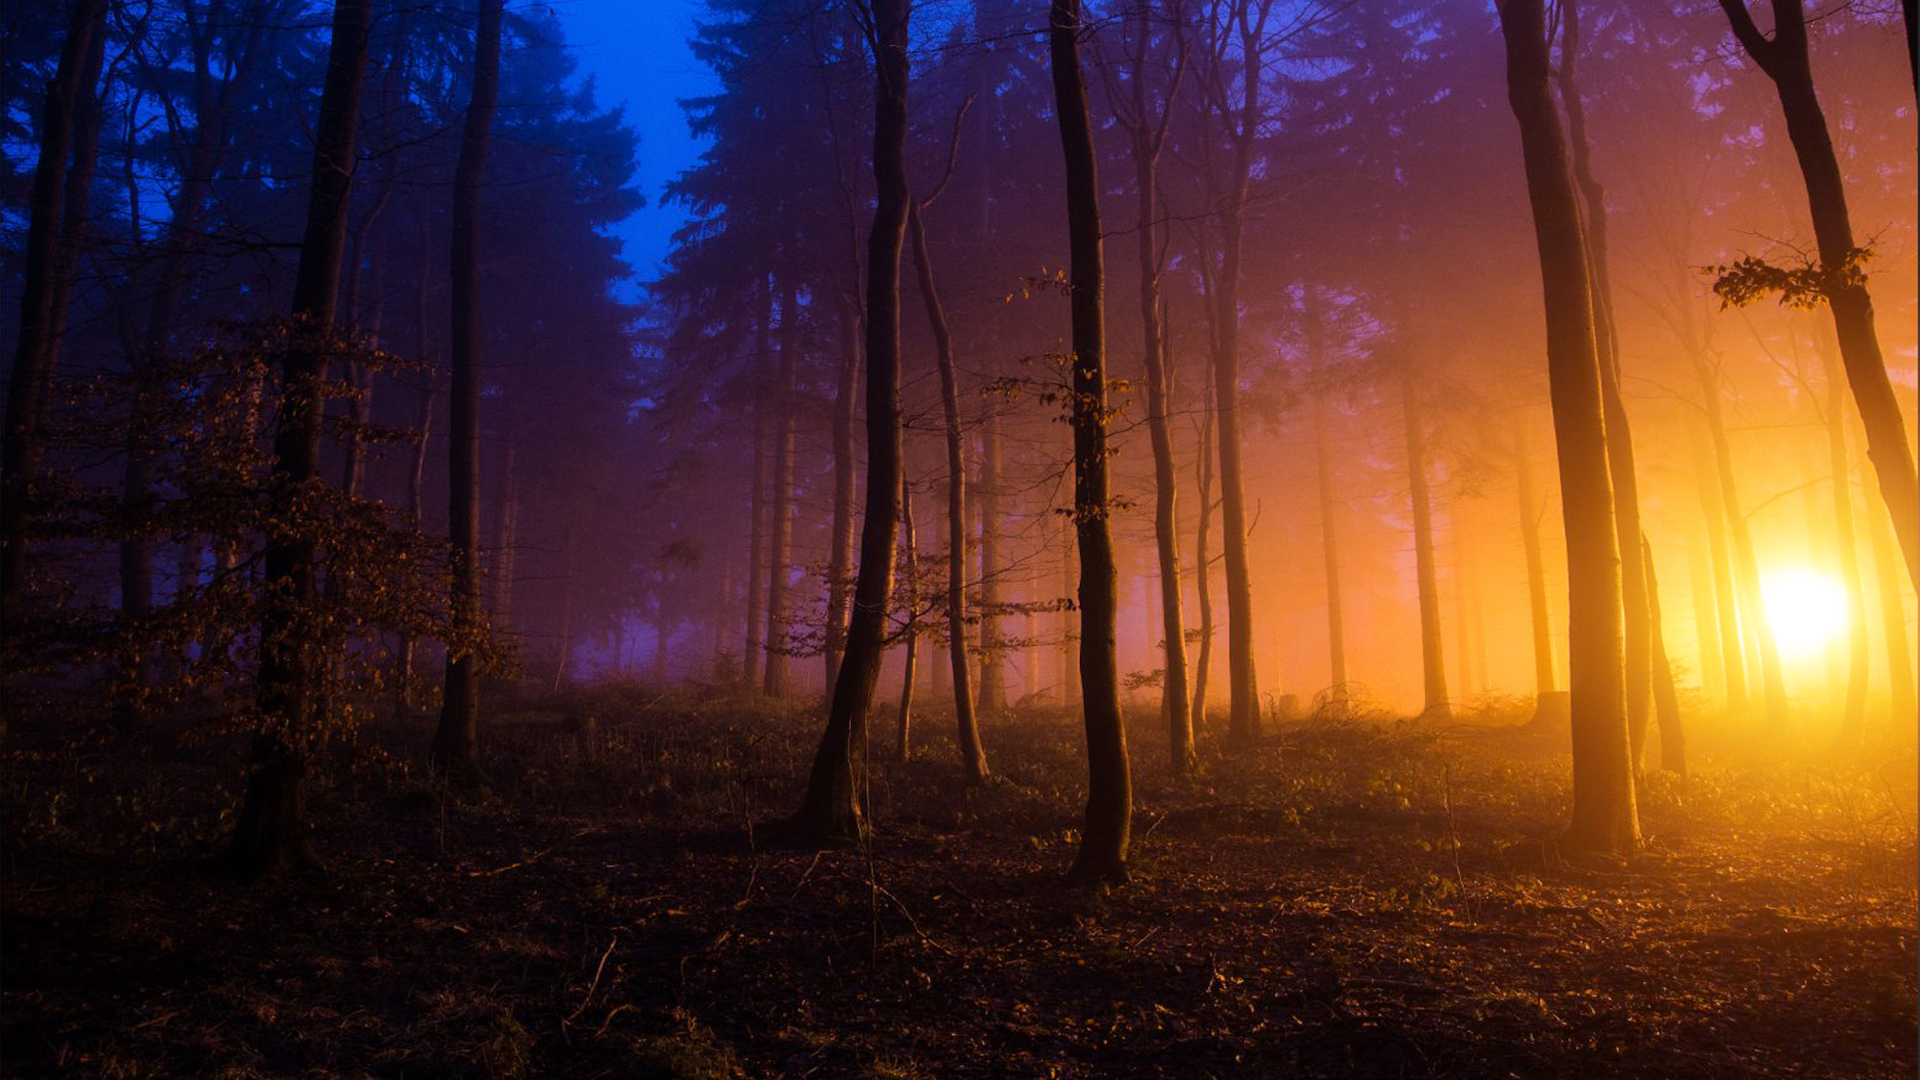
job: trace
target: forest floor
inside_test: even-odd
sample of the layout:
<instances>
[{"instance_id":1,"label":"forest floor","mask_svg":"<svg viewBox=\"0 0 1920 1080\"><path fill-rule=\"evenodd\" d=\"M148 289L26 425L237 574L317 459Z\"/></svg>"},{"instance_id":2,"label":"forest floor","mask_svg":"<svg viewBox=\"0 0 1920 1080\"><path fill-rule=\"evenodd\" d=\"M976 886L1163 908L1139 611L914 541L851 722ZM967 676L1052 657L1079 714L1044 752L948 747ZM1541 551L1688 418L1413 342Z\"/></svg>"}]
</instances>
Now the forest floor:
<instances>
[{"instance_id":1,"label":"forest floor","mask_svg":"<svg viewBox=\"0 0 1920 1080\"><path fill-rule=\"evenodd\" d=\"M1085 776L1077 722L1063 712L1007 719L986 728L997 784L962 788L945 731L933 731L908 764L877 760L870 783L879 828L869 848L813 852L769 848L764 824L792 806L817 731L812 715L621 687L493 718L487 740L495 791L473 798L430 787L410 765L428 737L421 724L367 729L312 797L328 875L239 885L203 862L231 818L243 748L219 741L99 743L16 725L5 743L2 1073L17 1077L1000 1077L1912 1077L1916 1071L1915 757L1910 740L1865 756L1751 751L1727 733L1697 732L1691 778L1651 773L1642 795L1647 850L1629 859L1574 858L1539 842L1566 813L1565 748L1490 726L1305 722L1277 727L1256 750L1230 755L1208 738L1198 780L1173 782L1157 723L1133 724L1137 805L1131 884L1100 897L1065 888Z\"/></svg>"}]
</instances>

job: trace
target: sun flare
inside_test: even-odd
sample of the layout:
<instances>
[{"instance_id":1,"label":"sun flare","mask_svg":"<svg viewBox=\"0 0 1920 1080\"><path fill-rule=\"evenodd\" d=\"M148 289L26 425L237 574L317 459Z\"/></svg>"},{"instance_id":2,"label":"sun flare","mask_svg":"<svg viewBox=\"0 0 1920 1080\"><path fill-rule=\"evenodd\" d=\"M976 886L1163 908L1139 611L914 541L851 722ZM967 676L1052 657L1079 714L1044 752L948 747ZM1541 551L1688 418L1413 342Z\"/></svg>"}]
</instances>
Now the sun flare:
<instances>
[{"instance_id":1,"label":"sun flare","mask_svg":"<svg viewBox=\"0 0 1920 1080\"><path fill-rule=\"evenodd\" d=\"M1846 594L1841 583L1829 574L1803 566L1773 571L1763 576L1761 584L1767 618L1782 656L1791 659L1817 655L1829 642L1847 632L1848 614Z\"/></svg>"}]
</instances>

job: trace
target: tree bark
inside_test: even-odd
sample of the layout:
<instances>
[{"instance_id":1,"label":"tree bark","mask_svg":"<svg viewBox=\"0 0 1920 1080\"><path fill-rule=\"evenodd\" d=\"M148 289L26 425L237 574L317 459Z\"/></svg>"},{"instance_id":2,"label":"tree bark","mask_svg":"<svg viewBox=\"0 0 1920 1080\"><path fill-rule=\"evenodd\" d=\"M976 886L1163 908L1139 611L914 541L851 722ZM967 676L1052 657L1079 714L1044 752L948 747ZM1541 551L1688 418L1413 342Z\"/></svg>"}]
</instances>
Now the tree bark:
<instances>
[{"instance_id":1,"label":"tree bark","mask_svg":"<svg viewBox=\"0 0 1920 1080\"><path fill-rule=\"evenodd\" d=\"M795 429L794 395L797 363L796 300L794 287L790 283L780 297L779 368L771 397L773 420L773 462L768 523L769 563L765 641L767 650L762 691L771 698L785 698L790 691L788 647L788 590L791 556Z\"/></svg>"},{"instance_id":2,"label":"tree bark","mask_svg":"<svg viewBox=\"0 0 1920 1080\"><path fill-rule=\"evenodd\" d=\"M1644 561L1648 577L1653 671L1652 689L1655 716L1658 724L1661 752L1661 768L1683 776L1687 773L1685 754L1685 737L1671 663L1665 643L1657 581L1650 546L1642 537Z\"/></svg>"},{"instance_id":3,"label":"tree bark","mask_svg":"<svg viewBox=\"0 0 1920 1080\"><path fill-rule=\"evenodd\" d=\"M1596 350L1599 358L1621 570L1624 628L1625 688L1631 752L1635 770L1639 769L1653 702L1654 665L1652 608L1658 603L1648 590L1649 569L1645 564L1635 454L1620 384L1620 353L1608 260L1607 217L1603 190L1593 171L1583 105L1575 75L1580 48L1579 2L1564 0L1561 9L1562 45L1555 73L1568 123L1567 137L1573 181L1581 196Z\"/></svg>"},{"instance_id":4,"label":"tree bark","mask_svg":"<svg viewBox=\"0 0 1920 1080\"><path fill-rule=\"evenodd\" d=\"M1844 742L1856 744L1863 738L1870 663L1866 603L1855 528L1850 466L1846 435L1842 368L1831 346L1820 349L1826 366L1827 388L1825 415L1836 538L1848 608L1847 674L1841 736Z\"/></svg>"},{"instance_id":5,"label":"tree bark","mask_svg":"<svg viewBox=\"0 0 1920 1080\"><path fill-rule=\"evenodd\" d=\"M1178 481L1170 419L1172 371L1160 289L1162 266L1156 210L1159 202L1159 163L1185 64L1185 39L1177 39L1180 52L1157 119L1150 118L1147 88L1152 35L1152 4L1140 3L1129 16L1136 51L1129 53L1131 113L1115 112L1128 133L1136 188L1135 238L1139 283L1148 426L1154 465L1155 501L1154 529L1160 588L1163 667L1162 698L1173 770L1178 775L1190 774L1196 763L1182 609L1178 532Z\"/></svg>"},{"instance_id":6,"label":"tree bark","mask_svg":"<svg viewBox=\"0 0 1920 1080\"><path fill-rule=\"evenodd\" d=\"M902 572L905 576L905 600L907 609L902 679L896 729L895 759L904 762L909 759L913 701L918 655L918 583L917 538L913 512L911 492L903 471L901 501Z\"/></svg>"},{"instance_id":7,"label":"tree bark","mask_svg":"<svg viewBox=\"0 0 1920 1080\"><path fill-rule=\"evenodd\" d=\"M1726 524L1725 504L1718 486L1718 477L1705 436L1697 428L1690 431L1699 498L1706 535L1725 691L1727 715L1733 718L1744 717L1749 707L1750 690L1737 595L1737 572L1732 563Z\"/></svg>"},{"instance_id":8,"label":"tree bark","mask_svg":"<svg viewBox=\"0 0 1920 1080\"><path fill-rule=\"evenodd\" d=\"M1568 555L1573 754L1573 812L1563 842L1572 847L1624 852L1639 846L1640 832L1625 710L1620 563L1602 395L1601 359L1596 352L1587 254L1559 121L1548 82L1549 65L1543 0L1502 0L1498 8L1506 49L1509 102L1519 127L1543 286L1551 399L1553 404Z\"/></svg>"},{"instance_id":9,"label":"tree bark","mask_svg":"<svg viewBox=\"0 0 1920 1080\"><path fill-rule=\"evenodd\" d=\"M1001 717L1006 711L1005 659L1000 620L999 488L1001 476L1000 448L997 422L989 410L981 427L980 528L980 634L978 694L977 709L981 717Z\"/></svg>"},{"instance_id":10,"label":"tree bark","mask_svg":"<svg viewBox=\"0 0 1920 1080\"><path fill-rule=\"evenodd\" d=\"M769 366L771 341L772 297L770 284L763 274L756 284L759 309L756 325L752 381L753 445L749 503L749 534L747 576L747 618L742 667L743 684L751 692L762 683L762 675L766 577L763 570L769 545L766 536L768 512L767 502L768 476L767 444L770 437L769 401L765 386L772 376Z\"/></svg>"},{"instance_id":11,"label":"tree bark","mask_svg":"<svg viewBox=\"0 0 1920 1080\"><path fill-rule=\"evenodd\" d=\"M1065 163L1072 319L1072 422L1074 439L1075 493L1074 515L1079 556L1080 667L1089 768L1089 790L1081 845L1069 877L1090 886L1125 882L1131 820L1131 777L1120 707L1116 650L1117 575L1109 526L1103 264L1096 155L1077 42L1082 26L1079 0L1051 0L1048 50Z\"/></svg>"},{"instance_id":12,"label":"tree bark","mask_svg":"<svg viewBox=\"0 0 1920 1080\"><path fill-rule=\"evenodd\" d=\"M1323 554L1323 578L1325 587L1330 679L1327 707L1334 716L1344 716L1349 702L1347 662L1341 587L1341 569L1335 516L1338 503L1333 490L1330 441L1327 424L1325 393L1316 394L1314 406L1314 431L1316 455L1316 477L1321 516L1321 535ZM1317 321L1309 323L1310 341L1318 341L1319 329Z\"/></svg>"},{"instance_id":13,"label":"tree bark","mask_svg":"<svg viewBox=\"0 0 1920 1080\"><path fill-rule=\"evenodd\" d=\"M501 30L504 0L477 0L472 89L454 176L450 252L450 357L452 374L449 473L449 536L452 548L452 615L458 625L477 629L486 622L481 600L481 394L479 271L480 193L498 96ZM479 687L477 655L470 651L449 646L446 665L443 706L431 754L432 769L468 783L482 779L478 747Z\"/></svg>"},{"instance_id":14,"label":"tree bark","mask_svg":"<svg viewBox=\"0 0 1920 1080\"><path fill-rule=\"evenodd\" d=\"M1215 631L1211 581L1210 536L1214 505L1213 484L1212 414L1209 410L1202 422L1197 448L1196 479L1200 505L1196 530L1195 587L1199 622L1198 635L1199 642L1194 668L1191 715L1197 732L1206 727L1210 669Z\"/></svg>"},{"instance_id":15,"label":"tree bark","mask_svg":"<svg viewBox=\"0 0 1920 1080\"><path fill-rule=\"evenodd\" d=\"M327 71L316 125L308 211L291 307L309 340L292 342L285 351L282 397L273 447L272 491L277 520L288 520L304 489L318 483L324 353L319 341L332 331L350 200L355 145L372 0L340 0L334 7ZM315 736L311 706L318 665L309 615L314 596L312 536L280 531L270 534L264 554L268 601L262 616L256 695L262 722L245 799L225 856L229 866L248 876L319 865L311 847L304 796L308 742Z\"/></svg>"},{"instance_id":16,"label":"tree bark","mask_svg":"<svg viewBox=\"0 0 1920 1080\"><path fill-rule=\"evenodd\" d=\"M826 688L835 685L845 638L853 556L855 487L857 464L853 435L860 364L856 331L859 315L850 302L841 305L840 328L842 355L838 374L832 431L834 461L833 500L828 578L828 597L824 655Z\"/></svg>"},{"instance_id":17,"label":"tree bark","mask_svg":"<svg viewBox=\"0 0 1920 1080\"><path fill-rule=\"evenodd\" d=\"M60 220L84 77L96 35L104 34L105 0L74 0L54 79L49 86L43 111L37 162L27 208L28 230L23 257L20 321L6 409L4 443L0 450L0 633L11 633L24 604L29 504L45 450L41 418L52 369L60 265Z\"/></svg>"},{"instance_id":18,"label":"tree bark","mask_svg":"<svg viewBox=\"0 0 1920 1080\"><path fill-rule=\"evenodd\" d=\"M910 205L908 220L917 279L933 335L941 388L948 473L948 531L949 541L946 603L949 649L958 742L963 767L970 783L982 783L990 774L981 743L968 663L965 584L968 570L968 536L964 442L958 409L957 377L952 338L939 297L918 203Z\"/></svg>"},{"instance_id":19,"label":"tree bark","mask_svg":"<svg viewBox=\"0 0 1920 1080\"><path fill-rule=\"evenodd\" d=\"M1758 564L1747 515L1743 512L1736 482L1731 448L1723 412L1721 391L1705 357L1697 355L1692 358L1696 376L1702 388L1716 478L1737 571L1744 627L1754 638L1767 724L1776 731L1785 729L1788 708L1780 659L1774 633L1765 613Z\"/></svg>"},{"instance_id":20,"label":"tree bark","mask_svg":"<svg viewBox=\"0 0 1920 1080\"><path fill-rule=\"evenodd\" d=\"M880 668L891 589L902 474L899 390L900 344L899 271L910 198L904 168L909 73L908 42L909 4L904 0L870 0L876 82L873 166L876 184L875 213L868 240L866 325L868 473L859 566L845 652L831 700L827 725L811 767L806 794L789 827L795 838L821 842L854 839L863 831L864 802L856 783L856 764L864 764L869 712Z\"/></svg>"},{"instance_id":21,"label":"tree bark","mask_svg":"<svg viewBox=\"0 0 1920 1080\"><path fill-rule=\"evenodd\" d=\"M1878 515L1872 515L1868 522L1869 539L1878 587L1878 598L1889 670L1889 716L1895 727L1912 724L1916 716L1914 658L1910 649L1903 593L1894 545L1887 523Z\"/></svg>"},{"instance_id":22,"label":"tree bark","mask_svg":"<svg viewBox=\"0 0 1920 1080\"><path fill-rule=\"evenodd\" d=\"M1445 719L1451 717L1442 641L1430 494L1425 453L1425 431L1414 378L1410 372L1404 375L1402 397L1415 557L1423 680L1422 718Z\"/></svg>"},{"instance_id":23,"label":"tree bark","mask_svg":"<svg viewBox=\"0 0 1920 1080\"><path fill-rule=\"evenodd\" d=\"M1531 448L1523 421L1515 426L1515 456L1521 533L1528 585L1537 705L1540 697L1557 691L1557 680L1544 563L1544 552L1539 521L1545 512L1536 490Z\"/></svg>"},{"instance_id":24,"label":"tree bark","mask_svg":"<svg viewBox=\"0 0 1920 1080\"><path fill-rule=\"evenodd\" d=\"M1888 375L1874 323L1873 305L1864 277L1846 274L1856 252L1842 174L1812 78L1805 12L1801 0L1770 0L1775 23L1773 38L1764 37L1754 23L1743 0L1719 0L1744 51L1775 84L1788 132L1805 184L1821 268L1830 278L1824 285L1844 368L1867 436L1868 458L1873 464L1907 570L1910 585L1920 585L1920 485L1899 402Z\"/></svg>"}]
</instances>

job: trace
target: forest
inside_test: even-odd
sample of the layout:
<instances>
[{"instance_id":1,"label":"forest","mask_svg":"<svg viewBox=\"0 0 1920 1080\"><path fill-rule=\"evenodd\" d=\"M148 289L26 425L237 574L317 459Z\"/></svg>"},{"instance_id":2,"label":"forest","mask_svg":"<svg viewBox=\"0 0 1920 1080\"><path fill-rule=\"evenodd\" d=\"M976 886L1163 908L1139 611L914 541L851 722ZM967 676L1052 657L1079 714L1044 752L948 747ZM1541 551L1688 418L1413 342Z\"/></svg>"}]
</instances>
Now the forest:
<instances>
[{"instance_id":1,"label":"forest","mask_svg":"<svg viewBox=\"0 0 1920 1080\"><path fill-rule=\"evenodd\" d=\"M1188 1078L1910 1077L1920 1070L1920 708L1918 704L1920 81L1912 0L0 0L0 345L6 352L0 539L0 1077Z\"/></svg>"}]
</instances>

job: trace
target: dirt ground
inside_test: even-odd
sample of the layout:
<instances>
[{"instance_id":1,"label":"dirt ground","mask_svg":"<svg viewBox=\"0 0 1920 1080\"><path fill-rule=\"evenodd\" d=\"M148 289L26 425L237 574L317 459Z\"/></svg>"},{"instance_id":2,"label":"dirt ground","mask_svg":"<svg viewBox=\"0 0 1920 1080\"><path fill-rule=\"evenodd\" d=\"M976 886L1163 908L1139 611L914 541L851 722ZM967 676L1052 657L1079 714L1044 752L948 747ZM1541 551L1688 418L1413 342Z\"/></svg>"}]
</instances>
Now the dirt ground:
<instances>
[{"instance_id":1,"label":"dirt ground","mask_svg":"<svg viewBox=\"0 0 1920 1080\"><path fill-rule=\"evenodd\" d=\"M1495 726L1304 722L1276 727L1257 750L1233 756L1207 738L1198 780L1175 784L1151 714L1132 724L1137 789L1132 883L1101 897L1064 888L1085 775L1077 724L1063 712L1005 719L986 729L996 784L965 789L937 717L907 764L876 760L870 783L879 828L869 848L819 852L770 849L762 825L792 806L816 730L812 715L626 688L526 708L488 725L494 793L476 798L433 788L415 770L425 727L387 724L340 751L313 799L328 876L242 886L205 866L231 814L243 756L237 743L153 737L109 744L16 725L5 746L4 1036L0 1066L6 1076L475 1077L1910 1077L1916 1074L1915 759L1910 739L1842 757L1808 746L1761 753L1737 732L1695 732L1692 776L1650 775L1642 793L1647 850L1624 861L1565 856L1539 841L1565 813L1568 770L1563 748Z\"/></svg>"}]
</instances>

